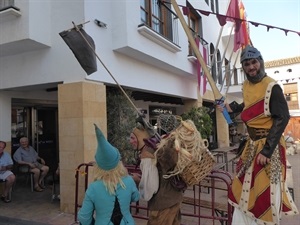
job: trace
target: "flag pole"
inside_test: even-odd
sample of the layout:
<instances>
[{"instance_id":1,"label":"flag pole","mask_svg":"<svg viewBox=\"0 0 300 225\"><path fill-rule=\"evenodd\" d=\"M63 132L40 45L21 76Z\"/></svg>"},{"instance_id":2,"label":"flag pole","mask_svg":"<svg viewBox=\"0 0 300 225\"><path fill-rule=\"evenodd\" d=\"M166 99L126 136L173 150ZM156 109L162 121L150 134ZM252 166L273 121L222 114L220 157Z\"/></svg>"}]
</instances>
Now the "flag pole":
<instances>
[{"instance_id":1,"label":"flag pole","mask_svg":"<svg viewBox=\"0 0 300 225\"><path fill-rule=\"evenodd\" d=\"M229 77L229 84L226 90L225 96L227 96L228 91L231 85L231 79L234 72L234 70L232 70ZM235 66L239 57L239 56L241 52L241 47L238 51L237 56L235 59L233 66L234 69L235 67Z\"/></svg>"},{"instance_id":2,"label":"flag pole","mask_svg":"<svg viewBox=\"0 0 300 225\"><path fill-rule=\"evenodd\" d=\"M84 40L88 45L95 55L96 57L108 73L115 82L127 99L131 104L136 111L139 116L142 116L142 119L145 124L146 128L150 128L147 130L152 133L149 134L152 136L154 136L158 139L156 140L160 140L160 135L155 131L153 127L149 122L144 119L141 113L138 109L134 104L125 91L115 78L113 75L100 58L90 43L81 32L79 27L72 21L73 25L77 32L81 35ZM82 24L81 25L82 27Z\"/></svg>"},{"instance_id":3,"label":"flag pole","mask_svg":"<svg viewBox=\"0 0 300 225\"><path fill-rule=\"evenodd\" d=\"M230 35L227 42L226 47L224 50L222 57L220 64L221 62L221 65L222 65L224 61L226 52L228 48L230 41L231 41L232 33L234 26L231 27ZM221 76L219 75L222 75L222 66L219 68L216 80L219 80L217 79ZM220 89L220 93L221 91L223 89ZM231 56L233 52L234 51L232 51Z\"/></svg>"},{"instance_id":4,"label":"flag pole","mask_svg":"<svg viewBox=\"0 0 300 225\"><path fill-rule=\"evenodd\" d=\"M222 84L220 90L221 93L224 85L225 75L222 81ZM228 61L230 62L233 55L233 51L234 52L232 49L231 55L230 53L229 60ZM234 66L233 64L234 67L238 58L239 52L238 52L234 62Z\"/></svg>"},{"instance_id":5,"label":"flag pole","mask_svg":"<svg viewBox=\"0 0 300 225\"><path fill-rule=\"evenodd\" d=\"M215 52L214 50L212 57L213 56L210 64L213 65L215 63L216 53L217 53L216 49L218 49L219 44L223 30L224 25L223 27L222 25L219 31L218 37L215 48Z\"/></svg>"},{"instance_id":6,"label":"flag pole","mask_svg":"<svg viewBox=\"0 0 300 225\"><path fill-rule=\"evenodd\" d=\"M225 75L224 78L222 80L221 89L220 87L220 91L221 93L224 85ZM233 51L234 53L233 49L231 53L228 61L230 62L233 55ZM223 70L219 71L219 72L223 72L221 71ZM227 48L226 47L226 49L227 49ZM226 50L225 49L225 51L226 51ZM237 58L236 57L236 59L237 59ZM222 68L222 67L221 66L221 68ZM220 75L220 74L219 73L219 75Z\"/></svg>"},{"instance_id":7,"label":"flag pole","mask_svg":"<svg viewBox=\"0 0 300 225\"><path fill-rule=\"evenodd\" d=\"M216 44L215 49L219 49L218 48L220 41L223 30L225 25L223 27L222 25L219 31L218 38ZM215 60L217 51L214 51L212 56L213 56L211 63L211 65L215 63ZM228 10L228 6L229 8L230 2L232 0L229 0L227 3L227 9L226 13ZM231 33L230 34L231 36Z\"/></svg>"},{"instance_id":8,"label":"flag pole","mask_svg":"<svg viewBox=\"0 0 300 225\"><path fill-rule=\"evenodd\" d=\"M223 105L225 99L224 96L222 96L215 83L201 54L191 33L189 28L186 23L182 14L175 0L171 0L171 3L179 19L186 34L188 38L188 40L196 56L211 87L217 104L222 105ZM226 109L226 107L224 107L223 114L228 124L231 124L232 122L228 113Z\"/></svg>"}]
</instances>

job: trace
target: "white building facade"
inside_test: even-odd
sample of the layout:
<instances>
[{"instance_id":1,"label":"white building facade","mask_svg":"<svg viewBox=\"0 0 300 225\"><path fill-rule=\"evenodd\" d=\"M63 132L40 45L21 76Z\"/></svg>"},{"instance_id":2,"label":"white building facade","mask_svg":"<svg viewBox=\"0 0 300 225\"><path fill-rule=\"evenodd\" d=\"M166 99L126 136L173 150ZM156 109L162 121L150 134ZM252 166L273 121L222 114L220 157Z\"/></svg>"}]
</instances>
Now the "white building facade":
<instances>
[{"instance_id":1,"label":"white building facade","mask_svg":"<svg viewBox=\"0 0 300 225\"><path fill-rule=\"evenodd\" d=\"M299 94L300 86L300 56L289 58L278 60L270 61L265 63L266 71L268 75L276 80L281 86L286 97L287 102L289 107L290 116L291 116L290 120L285 132L291 131L293 135L294 139L299 141L300 137L300 98Z\"/></svg>"},{"instance_id":2,"label":"white building facade","mask_svg":"<svg viewBox=\"0 0 300 225\"><path fill-rule=\"evenodd\" d=\"M196 64L185 33L173 9L171 4L152 0L134 1L93 1L89 0L65 1L0 0L0 139L7 142L7 150L13 152L18 146L19 138L24 135L29 137L32 145L42 154L54 170L59 160L62 178L60 186L61 192L61 209L66 212L74 212L74 170L81 163L93 160L96 146L93 127L93 123L98 123L105 132L106 128L106 86L117 87L115 79L121 86L136 92L135 107L148 110L147 119L152 120L149 108L172 108L175 114L180 115L192 106L213 106L215 98L208 83L206 93L202 94L203 86L199 92ZM235 100L240 101L243 76L239 69L232 76L230 72L238 53L231 54L232 50L225 51L228 42L228 49L232 49L233 43L228 32L233 24L229 22L225 25L219 44L217 45L221 27L215 15L204 16L197 9L225 14L228 1L188 1L180 0L177 5L190 7L190 13L183 17L200 40L200 51L203 55L203 45L207 52L207 63L213 72L216 85L228 101ZM111 73L114 80L98 60L98 70L89 76L85 73L71 51L59 35L61 31L73 28L72 21L76 24L84 23L84 30L95 40L96 52ZM216 112L214 116L215 129L211 142L219 146L229 145L228 125L220 113ZM164 96L164 100L158 101L156 96ZM217 52L214 64L212 58L214 52ZM226 60L220 64L223 53ZM240 68L238 60L235 68ZM221 70L220 76L215 72ZM142 98L147 95L147 100Z\"/></svg>"}]
</instances>

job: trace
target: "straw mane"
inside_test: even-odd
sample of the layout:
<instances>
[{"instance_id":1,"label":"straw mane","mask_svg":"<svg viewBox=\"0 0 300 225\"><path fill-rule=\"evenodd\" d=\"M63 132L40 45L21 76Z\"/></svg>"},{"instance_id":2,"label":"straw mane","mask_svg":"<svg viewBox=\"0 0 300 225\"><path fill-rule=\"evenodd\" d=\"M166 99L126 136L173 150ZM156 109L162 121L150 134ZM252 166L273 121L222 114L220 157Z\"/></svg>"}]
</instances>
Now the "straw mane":
<instances>
[{"instance_id":1,"label":"straw mane","mask_svg":"<svg viewBox=\"0 0 300 225\"><path fill-rule=\"evenodd\" d=\"M181 121L178 127L174 131L170 133L168 137L164 139L162 139L155 154L157 160L157 155L159 151L176 151L178 154L178 160L174 170L170 171L165 175L163 177L166 179L176 175L181 174L188 164L189 165L192 161L200 162L202 158L202 154L207 150L208 143L206 139L202 139L200 134L194 124L191 120ZM174 142L172 149L164 147L170 142Z\"/></svg>"}]
</instances>

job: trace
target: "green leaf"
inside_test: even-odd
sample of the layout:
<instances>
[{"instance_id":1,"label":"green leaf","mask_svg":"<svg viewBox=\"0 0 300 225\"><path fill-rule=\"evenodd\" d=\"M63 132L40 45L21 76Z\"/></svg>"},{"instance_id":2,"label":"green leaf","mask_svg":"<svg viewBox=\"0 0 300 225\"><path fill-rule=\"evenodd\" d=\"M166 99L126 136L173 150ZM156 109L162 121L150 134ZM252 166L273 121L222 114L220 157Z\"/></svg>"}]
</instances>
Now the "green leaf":
<instances>
[{"instance_id":1,"label":"green leaf","mask_svg":"<svg viewBox=\"0 0 300 225\"><path fill-rule=\"evenodd\" d=\"M135 121L137 113L133 106L126 97L121 90L115 88L107 87L107 113L108 141L119 150L123 161L126 164L131 164L135 162L134 151L131 146L129 142L130 133L135 126L136 125ZM131 98L131 91L125 90L126 94Z\"/></svg>"},{"instance_id":2,"label":"green leaf","mask_svg":"<svg viewBox=\"0 0 300 225\"><path fill-rule=\"evenodd\" d=\"M212 130L213 122L209 114L209 109L210 108L202 106L204 107L193 107L187 112L181 115L183 120L187 120L189 119L193 121L196 127L200 133L202 138L204 139L208 139L208 138L211 134Z\"/></svg>"}]
</instances>

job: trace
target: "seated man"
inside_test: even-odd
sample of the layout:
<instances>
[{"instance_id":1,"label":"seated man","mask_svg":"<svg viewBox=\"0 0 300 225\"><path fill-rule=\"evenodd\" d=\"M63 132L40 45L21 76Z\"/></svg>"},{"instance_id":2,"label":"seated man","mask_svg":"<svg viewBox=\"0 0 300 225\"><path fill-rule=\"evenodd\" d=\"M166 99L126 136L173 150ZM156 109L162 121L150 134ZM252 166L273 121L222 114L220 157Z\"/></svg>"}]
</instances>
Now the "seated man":
<instances>
[{"instance_id":1,"label":"seated man","mask_svg":"<svg viewBox=\"0 0 300 225\"><path fill-rule=\"evenodd\" d=\"M292 136L292 132L290 131L288 131L286 136L284 136L286 144L286 147L287 155L292 155L297 154L296 148L297 150L296 145L294 139Z\"/></svg>"},{"instance_id":2,"label":"seated man","mask_svg":"<svg viewBox=\"0 0 300 225\"><path fill-rule=\"evenodd\" d=\"M294 138L292 137L292 133L293 132L289 131L288 130L287 135L284 136L286 143L287 147L288 147L293 144L294 144Z\"/></svg>"},{"instance_id":3,"label":"seated man","mask_svg":"<svg viewBox=\"0 0 300 225\"><path fill-rule=\"evenodd\" d=\"M16 151L13 156L14 160L19 164L22 165L28 165L30 169L30 172L34 173L34 190L38 192L42 192L45 187L43 184L43 180L47 174L49 170L49 167L45 165L45 160L40 157L39 157L37 153L33 147L29 145L28 138L23 136L20 140L20 145L21 145ZM38 162L39 159L41 163Z\"/></svg>"},{"instance_id":4,"label":"seated man","mask_svg":"<svg viewBox=\"0 0 300 225\"><path fill-rule=\"evenodd\" d=\"M4 151L4 150L6 146L6 142L2 141L0 141L0 180L6 180L2 194L1 199L3 202L8 203L12 201L9 199L8 198L8 194L15 180L15 176L11 171L11 170L13 167L13 162L11 157L9 153L5 152Z\"/></svg>"}]
</instances>

